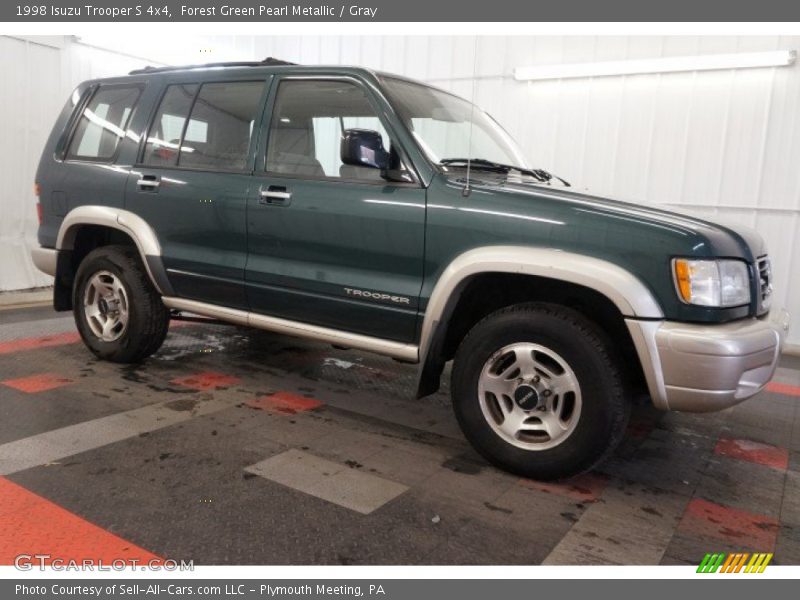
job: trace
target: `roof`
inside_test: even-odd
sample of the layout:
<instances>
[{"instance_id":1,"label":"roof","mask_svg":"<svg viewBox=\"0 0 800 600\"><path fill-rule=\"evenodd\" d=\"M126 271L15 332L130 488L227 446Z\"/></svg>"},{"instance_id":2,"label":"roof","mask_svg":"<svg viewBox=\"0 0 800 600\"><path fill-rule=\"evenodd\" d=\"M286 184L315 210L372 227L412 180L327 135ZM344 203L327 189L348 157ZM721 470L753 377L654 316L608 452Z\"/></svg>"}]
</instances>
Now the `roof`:
<instances>
[{"instance_id":1,"label":"roof","mask_svg":"<svg viewBox=\"0 0 800 600\"><path fill-rule=\"evenodd\" d=\"M261 61L234 61L187 65L156 67L148 66L130 71L128 75L145 75L165 73L180 73L194 70L228 68L234 69L247 68L282 67L297 67L319 71L338 70L343 69L354 71L367 72L379 78L390 78L427 87L440 92L459 97L449 90L405 76L393 73L352 65L304 65L272 57L268 57Z\"/></svg>"},{"instance_id":2,"label":"roof","mask_svg":"<svg viewBox=\"0 0 800 600\"><path fill-rule=\"evenodd\" d=\"M224 62L209 63L192 65L157 67L147 66L141 69L137 69L129 72L129 75L147 74L178 71L197 69L229 67L253 67L276 66L282 66L297 65L294 63L271 57L268 57L261 61L246 61Z\"/></svg>"}]
</instances>

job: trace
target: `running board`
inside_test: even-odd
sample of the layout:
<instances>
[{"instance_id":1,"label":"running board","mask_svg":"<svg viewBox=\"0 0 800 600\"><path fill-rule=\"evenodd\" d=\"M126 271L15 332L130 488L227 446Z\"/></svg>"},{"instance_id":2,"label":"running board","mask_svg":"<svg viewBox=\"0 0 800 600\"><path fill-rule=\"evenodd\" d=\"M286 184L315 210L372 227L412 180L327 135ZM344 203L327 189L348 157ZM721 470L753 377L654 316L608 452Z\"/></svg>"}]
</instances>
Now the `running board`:
<instances>
[{"instance_id":1,"label":"running board","mask_svg":"<svg viewBox=\"0 0 800 600\"><path fill-rule=\"evenodd\" d=\"M418 346L331 329L308 324L205 303L196 301L173 297L162 297L163 303L170 309L180 310L223 321L284 334L323 342L340 346L372 352L394 358L406 362L417 363L419 359L419 350Z\"/></svg>"}]
</instances>

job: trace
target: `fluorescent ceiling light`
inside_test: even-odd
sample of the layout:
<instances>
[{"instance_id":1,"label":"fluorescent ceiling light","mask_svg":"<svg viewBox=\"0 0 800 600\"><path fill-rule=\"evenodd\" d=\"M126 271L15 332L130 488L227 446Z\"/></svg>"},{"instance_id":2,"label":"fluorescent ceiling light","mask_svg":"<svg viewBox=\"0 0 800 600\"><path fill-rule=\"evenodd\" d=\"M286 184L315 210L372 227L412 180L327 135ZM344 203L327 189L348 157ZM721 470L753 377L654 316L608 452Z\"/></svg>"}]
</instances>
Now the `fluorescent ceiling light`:
<instances>
[{"instance_id":1,"label":"fluorescent ceiling light","mask_svg":"<svg viewBox=\"0 0 800 600\"><path fill-rule=\"evenodd\" d=\"M668 57L660 58L597 62L546 65L514 68L514 77L519 81L612 76L693 71L718 70L746 68L788 66L795 62L797 53L793 50L761 52Z\"/></svg>"}]
</instances>

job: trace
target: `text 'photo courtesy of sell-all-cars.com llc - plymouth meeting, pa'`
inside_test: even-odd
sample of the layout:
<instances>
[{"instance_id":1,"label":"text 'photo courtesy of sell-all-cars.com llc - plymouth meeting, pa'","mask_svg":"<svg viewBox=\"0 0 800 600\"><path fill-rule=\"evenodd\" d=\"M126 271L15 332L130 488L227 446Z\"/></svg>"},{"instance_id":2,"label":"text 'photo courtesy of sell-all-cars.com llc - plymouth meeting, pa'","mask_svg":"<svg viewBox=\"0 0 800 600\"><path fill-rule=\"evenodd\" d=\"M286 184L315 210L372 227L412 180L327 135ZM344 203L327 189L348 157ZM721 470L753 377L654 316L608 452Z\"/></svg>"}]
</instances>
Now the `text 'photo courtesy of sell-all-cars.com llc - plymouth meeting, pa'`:
<instances>
[{"instance_id":1,"label":"text 'photo courtesy of sell-all-cars.com llc - plymouth meeting, pa'","mask_svg":"<svg viewBox=\"0 0 800 600\"><path fill-rule=\"evenodd\" d=\"M716 411L743 401L764 389L774 373L789 320L786 310L771 304L772 276L765 242L753 231L574 191L566 180L529 164L513 139L484 110L450 93L400 76L353 67L310 67L271 59L206 68L146 68L124 76L84 82L70 96L47 142L36 177L40 219L35 265L55 278L54 308L73 312L83 342L98 358L132 364L159 350L171 320L193 315L308 338L418 364L418 396L437 391L446 363L453 360L451 390L455 415L467 439L485 458L504 469L534 479L559 479L589 470L610 453L623 436L632 402L645 396L660 410Z\"/></svg>"}]
</instances>

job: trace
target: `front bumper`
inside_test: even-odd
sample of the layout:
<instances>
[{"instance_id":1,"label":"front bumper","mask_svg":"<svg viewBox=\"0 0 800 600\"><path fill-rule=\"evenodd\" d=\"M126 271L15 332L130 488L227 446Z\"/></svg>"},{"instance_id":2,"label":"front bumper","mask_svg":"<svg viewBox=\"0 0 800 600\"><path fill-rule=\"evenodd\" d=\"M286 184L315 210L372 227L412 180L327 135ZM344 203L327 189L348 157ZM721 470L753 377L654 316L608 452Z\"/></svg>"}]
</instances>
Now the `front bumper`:
<instances>
[{"instance_id":1,"label":"front bumper","mask_svg":"<svg viewBox=\"0 0 800 600\"><path fill-rule=\"evenodd\" d=\"M772 310L768 318L750 319L717 325L708 325L661 321L641 321L630 319L626 321L639 355L654 405L660 409L699 412L720 410L741 402L762 390L774 374L789 323L789 314L784 310Z\"/></svg>"}]
</instances>

